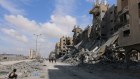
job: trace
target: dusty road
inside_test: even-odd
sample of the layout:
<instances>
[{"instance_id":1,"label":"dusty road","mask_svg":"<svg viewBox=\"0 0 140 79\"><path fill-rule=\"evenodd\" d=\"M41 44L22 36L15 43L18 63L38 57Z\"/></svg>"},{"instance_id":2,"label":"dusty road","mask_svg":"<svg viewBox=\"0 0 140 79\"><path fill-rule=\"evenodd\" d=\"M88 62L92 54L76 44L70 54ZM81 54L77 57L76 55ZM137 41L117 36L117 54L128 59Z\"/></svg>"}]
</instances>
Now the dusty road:
<instances>
[{"instance_id":1,"label":"dusty road","mask_svg":"<svg viewBox=\"0 0 140 79\"><path fill-rule=\"evenodd\" d=\"M44 67L43 71L44 70L43 72L38 75L41 75L37 77L33 77L33 76L29 78L25 78L28 79L140 79L136 77L137 78L135 78L130 75L128 76L129 75L124 75L120 74L110 73L111 72L107 73L101 72L102 73L98 72L92 72L94 73L87 72L81 69L68 64L58 62L56 63L50 63L47 61L44 63L48 66ZM45 78L41 78L41 76L43 77Z\"/></svg>"},{"instance_id":2,"label":"dusty road","mask_svg":"<svg viewBox=\"0 0 140 79\"><path fill-rule=\"evenodd\" d=\"M136 77L135 78L130 75L115 74L115 73L108 72L104 73L104 71L102 72L97 72L93 70L93 72L92 73L87 71L84 71L83 69L73 66L72 65L58 62L56 63L50 63L47 61L43 62L45 63L42 63L41 69L42 67L41 71L37 71L31 72L31 75L27 77L19 78L17 79L140 79L140 78ZM6 65L18 63L23 61L14 61L8 64L8 62L3 62L2 64ZM30 62L30 60L24 60L24 62ZM0 78L2 78L1 76Z\"/></svg>"},{"instance_id":3,"label":"dusty road","mask_svg":"<svg viewBox=\"0 0 140 79\"><path fill-rule=\"evenodd\" d=\"M47 60L45 63L47 66L42 69L44 70L40 73L41 72L38 72L38 76L32 76L25 79L104 79L96 76L91 76L91 74L81 70L81 71L78 70L74 67L68 64L58 62L56 63L49 63Z\"/></svg>"},{"instance_id":4,"label":"dusty road","mask_svg":"<svg viewBox=\"0 0 140 79\"><path fill-rule=\"evenodd\" d=\"M0 62L1 65L10 65L22 62L29 62L33 60L18 60L16 61L8 61Z\"/></svg>"}]
</instances>

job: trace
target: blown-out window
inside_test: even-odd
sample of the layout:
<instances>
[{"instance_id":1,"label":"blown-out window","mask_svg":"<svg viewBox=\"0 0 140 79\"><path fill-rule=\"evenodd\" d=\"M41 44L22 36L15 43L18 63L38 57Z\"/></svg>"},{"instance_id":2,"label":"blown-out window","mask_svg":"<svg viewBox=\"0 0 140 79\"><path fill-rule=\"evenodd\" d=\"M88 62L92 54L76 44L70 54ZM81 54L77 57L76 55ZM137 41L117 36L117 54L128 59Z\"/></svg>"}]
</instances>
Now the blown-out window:
<instances>
[{"instance_id":1,"label":"blown-out window","mask_svg":"<svg viewBox=\"0 0 140 79\"><path fill-rule=\"evenodd\" d=\"M125 37L128 37L130 34L130 30L125 30L123 33L124 38Z\"/></svg>"},{"instance_id":2,"label":"blown-out window","mask_svg":"<svg viewBox=\"0 0 140 79\"><path fill-rule=\"evenodd\" d=\"M138 9L140 9L140 1L138 4Z\"/></svg>"},{"instance_id":3,"label":"blown-out window","mask_svg":"<svg viewBox=\"0 0 140 79\"><path fill-rule=\"evenodd\" d=\"M120 16L120 22L124 23L125 24L129 23L129 19L130 15L129 17L129 12L127 12L123 14Z\"/></svg>"},{"instance_id":4,"label":"blown-out window","mask_svg":"<svg viewBox=\"0 0 140 79\"><path fill-rule=\"evenodd\" d=\"M138 6L139 17L140 19L140 3L139 1Z\"/></svg>"}]
</instances>

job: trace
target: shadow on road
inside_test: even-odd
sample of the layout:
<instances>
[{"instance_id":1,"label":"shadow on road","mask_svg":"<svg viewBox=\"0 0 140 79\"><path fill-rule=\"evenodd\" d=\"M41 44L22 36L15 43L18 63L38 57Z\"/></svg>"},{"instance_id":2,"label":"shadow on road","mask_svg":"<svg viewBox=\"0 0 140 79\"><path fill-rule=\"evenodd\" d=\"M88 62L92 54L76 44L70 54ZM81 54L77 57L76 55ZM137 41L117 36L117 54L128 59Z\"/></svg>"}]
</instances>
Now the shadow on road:
<instances>
[{"instance_id":1,"label":"shadow on road","mask_svg":"<svg viewBox=\"0 0 140 79\"><path fill-rule=\"evenodd\" d=\"M54 69L48 69L48 71L49 79L139 79L140 77L140 76L138 76L140 73L138 72L139 73L134 73L133 75L133 72L129 73L124 73L126 72L130 72L128 71L130 70L126 71L119 69L114 69L114 70L110 68L110 70L106 69L105 70L106 65L104 68L104 69L103 69L99 67L96 66L100 65L102 65L98 63L99 64L92 65L88 64L87 66L87 64L82 66L78 66L62 65L57 65L53 66L56 68ZM94 67L95 66L97 67ZM91 67L93 68L90 68Z\"/></svg>"},{"instance_id":2,"label":"shadow on road","mask_svg":"<svg viewBox=\"0 0 140 79\"><path fill-rule=\"evenodd\" d=\"M74 66L70 66L66 65L68 66L60 65L56 65L55 68L57 69L48 69L49 77L49 79L82 79L84 78L79 78L79 76L78 76L74 73L72 69L74 69Z\"/></svg>"}]
</instances>

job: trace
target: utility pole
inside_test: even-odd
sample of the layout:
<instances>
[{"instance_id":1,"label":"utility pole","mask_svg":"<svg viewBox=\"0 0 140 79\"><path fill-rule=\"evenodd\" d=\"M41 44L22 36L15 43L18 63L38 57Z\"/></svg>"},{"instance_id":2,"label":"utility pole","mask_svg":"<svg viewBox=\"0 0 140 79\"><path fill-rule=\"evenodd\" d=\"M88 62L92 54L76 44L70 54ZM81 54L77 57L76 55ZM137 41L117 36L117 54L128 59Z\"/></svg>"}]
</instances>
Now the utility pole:
<instances>
[{"instance_id":1,"label":"utility pole","mask_svg":"<svg viewBox=\"0 0 140 79\"><path fill-rule=\"evenodd\" d=\"M38 40L39 36L43 35L41 34L34 34L36 37L36 54L38 54L39 56L38 49Z\"/></svg>"}]
</instances>

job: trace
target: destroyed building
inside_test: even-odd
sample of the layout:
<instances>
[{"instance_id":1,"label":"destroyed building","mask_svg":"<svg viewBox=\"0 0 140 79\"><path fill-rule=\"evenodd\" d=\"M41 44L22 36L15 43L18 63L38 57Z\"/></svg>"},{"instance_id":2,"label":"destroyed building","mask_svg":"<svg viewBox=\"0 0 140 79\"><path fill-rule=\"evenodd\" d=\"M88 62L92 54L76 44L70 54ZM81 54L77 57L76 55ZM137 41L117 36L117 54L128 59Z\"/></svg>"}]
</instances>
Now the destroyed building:
<instances>
[{"instance_id":1,"label":"destroyed building","mask_svg":"<svg viewBox=\"0 0 140 79\"><path fill-rule=\"evenodd\" d=\"M140 24L139 26L140 20L140 0L118 0L118 5L117 3L118 8L117 8L119 20L120 20L121 27L122 27L119 32L119 37L118 42L119 46L123 47L125 50L126 51L125 54L126 61L127 61L131 58L129 57L135 53L132 53L133 50L136 50L137 51L136 55L139 60L140 43Z\"/></svg>"},{"instance_id":2,"label":"destroyed building","mask_svg":"<svg viewBox=\"0 0 140 79\"><path fill-rule=\"evenodd\" d=\"M139 24L140 12L140 0L117 0L117 5L114 5L110 6L107 2L107 0L96 0L93 7L89 13L94 16L93 17L92 25L88 25L85 29L81 29L80 27L75 26L73 30L72 31L74 34L71 40L72 43L69 45L73 45L73 48L69 48L69 53L76 53L75 56L69 56L72 57L78 57L77 52L80 56L81 51L86 53L88 51L89 56L92 61L97 58L103 57L103 55L105 55L117 61L121 59L125 62L127 61L127 63L130 59L139 61L140 59L140 52L139 54L140 46L140 28ZM67 38L66 37L62 37L61 39L60 37L60 42L56 44L56 49L54 50L58 50L57 53L59 50L59 54L63 54L67 52L68 51L66 42ZM108 54L105 53L107 53L106 50L108 48L110 49L112 53ZM79 51L72 51L70 50L75 50L75 49ZM124 51L120 50L123 49Z\"/></svg>"},{"instance_id":3,"label":"destroyed building","mask_svg":"<svg viewBox=\"0 0 140 79\"><path fill-rule=\"evenodd\" d=\"M60 42L56 43L55 47L55 51L57 55L62 56L69 52L71 46L73 46L73 38L71 37L64 37L64 36L60 38Z\"/></svg>"},{"instance_id":4,"label":"destroyed building","mask_svg":"<svg viewBox=\"0 0 140 79\"><path fill-rule=\"evenodd\" d=\"M81 34L83 30L77 26L74 26L74 29L71 31L74 33L73 36L73 44L76 45L82 40Z\"/></svg>"}]
</instances>

